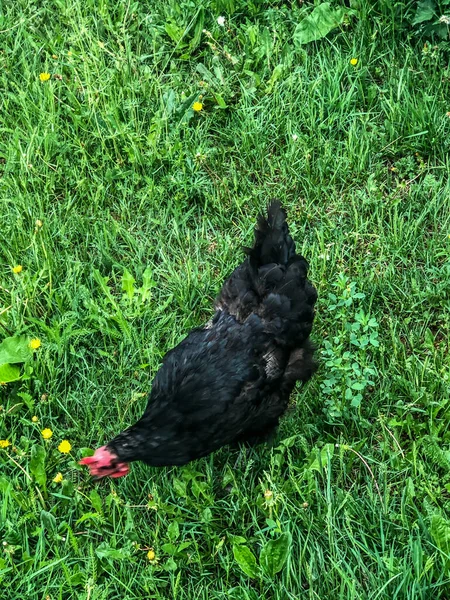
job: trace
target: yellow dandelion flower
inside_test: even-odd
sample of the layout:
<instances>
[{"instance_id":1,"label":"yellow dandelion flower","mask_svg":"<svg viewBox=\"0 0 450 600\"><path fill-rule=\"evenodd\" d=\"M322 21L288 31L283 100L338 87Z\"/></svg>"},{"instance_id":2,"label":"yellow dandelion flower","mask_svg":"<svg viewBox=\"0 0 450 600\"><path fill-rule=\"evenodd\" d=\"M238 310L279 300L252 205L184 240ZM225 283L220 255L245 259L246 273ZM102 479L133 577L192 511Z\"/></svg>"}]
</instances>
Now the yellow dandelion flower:
<instances>
[{"instance_id":1,"label":"yellow dandelion flower","mask_svg":"<svg viewBox=\"0 0 450 600\"><path fill-rule=\"evenodd\" d=\"M63 479L63 476L61 472L58 472L56 476L53 478L53 482L56 483L61 483Z\"/></svg>"},{"instance_id":2,"label":"yellow dandelion flower","mask_svg":"<svg viewBox=\"0 0 450 600\"><path fill-rule=\"evenodd\" d=\"M150 561L154 561L156 557L156 555L153 549L152 548L148 551L147 555L147 559Z\"/></svg>"},{"instance_id":3,"label":"yellow dandelion flower","mask_svg":"<svg viewBox=\"0 0 450 600\"><path fill-rule=\"evenodd\" d=\"M53 435L53 433L51 429L50 428L46 428L40 432L43 438L47 440L51 438Z\"/></svg>"},{"instance_id":4,"label":"yellow dandelion flower","mask_svg":"<svg viewBox=\"0 0 450 600\"><path fill-rule=\"evenodd\" d=\"M22 272L23 268L23 266L21 265L17 265L13 267L12 268L13 273L18 274Z\"/></svg>"},{"instance_id":5,"label":"yellow dandelion flower","mask_svg":"<svg viewBox=\"0 0 450 600\"><path fill-rule=\"evenodd\" d=\"M38 218L35 222L35 226L38 228L42 227L43 225L42 221L39 219Z\"/></svg>"},{"instance_id":6,"label":"yellow dandelion flower","mask_svg":"<svg viewBox=\"0 0 450 600\"><path fill-rule=\"evenodd\" d=\"M40 73L39 77L41 82L45 82L48 81L51 77L51 75L49 73L45 72L41 73Z\"/></svg>"},{"instance_id":7,"label":"yellow dandelion flower","mask_svg":"<svg viewBox=\"0 0 450 600\"><path fill-rule=\"evenodd\" d=\"M200 102L194 102L193 106L192 104L192 109L196 112L200 112L203 108L203 104Z\"/></svg>"},{"instance_id":8,"label":"yellow dandelion flower","mask_svg":"<svg viewBox=\"0 0 450 600\"><path fill-rule=\"evenodd\" d=\"M353 66L356 66L358 64L358 60L357 58L353 58L350 60L350 64Z\"/></svg>"},{"instance_id":9,"label":"yellow dandelion flower","mask_svg":"<svg viewBox=\"0 0 450 600\"><path fill-rule=\"evenodd\" d=\"M30 348L34 350L38 349L41 345L41 343L40 339L36 338L35 338L31 340L29 344Z\"/></svg>"},{"instance_id":10,"label":"yellow dandelion flower","mask_svg":"<svg viewBox=\"0 0 450 600\"><path fill-rule=\"evenodd\" d=\"M2 448L4 449L10 446L10 442L7 440L0 440L0 448Z\"/></svg>"},{"instance_id":11,"label":"yellow dandelion flower","mask_svg":"<svg viewBox=\"0 0 450 600\"><path fill-rule=\"evenodd\" d=\"M60 452L66 454L70 452L72 447L69 441L67 440L63 440L58 446L59 453Z\"/></svg>"},{"instance_id":12,"label":"yellow dandelion flower","mask_svg":"<svg viewBox=\"0 0 450 600\"><path fill-rule=\"evenodd\" d=\"M37 416L33 416L31 420L32 420L33 423L37 423L39 420Z\"/></svg>"}]
</instances>

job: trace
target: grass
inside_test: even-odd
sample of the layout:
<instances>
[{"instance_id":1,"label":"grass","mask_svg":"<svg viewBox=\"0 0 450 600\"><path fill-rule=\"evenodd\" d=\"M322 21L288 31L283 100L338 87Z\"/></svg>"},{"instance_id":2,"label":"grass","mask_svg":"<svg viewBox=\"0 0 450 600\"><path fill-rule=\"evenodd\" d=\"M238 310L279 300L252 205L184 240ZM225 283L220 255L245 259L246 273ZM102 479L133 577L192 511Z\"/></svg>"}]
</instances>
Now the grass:
<instances>
[{"instance_id":1,"label":"grass","mask_svg":"<svg viewBox=\"0 0 450 600\"><path fill-rule=\"evenodd\" d=\"M311 7L301 3L224 1L152 3L18 0L5 5L2 17L0 152L0 336L19 334L41 339L30 378L1 388L0 437L12 445L0 451L1 533L0 581L9 599L277 599L445 599L450 597L450 445L449 417L450 213L449 209L450 73L445 49L412 37L401 3L361 1L359 15L321 41L299 47L291 44L293 29ZM316 378L293 396L293 405L273 443L247 452L247 460L234 470L237 451L226 448L186 468L152 469L136 464L124 480L95 483L76 464L86 449L104 442L140 415L161 357L193 327L207 319L220 284L241 259L241 245L250 243L256 215L271 197L280 197L288 210L292 232L307 260L320 298L314 332L322 363ZM264 567L264 555L283 534L290 543L287 560L278 574ZM45 448L45 475L35 480L37 448ZM62 439L71 440L72 453L64 456L55 449ZM202 94L203 111L195 115L190 107ZM54 437L44 442L39 430L51 427ZM139 292L146 268L148 300ZM11 266L23 264L23 272L13 275ZM217 16L226 15L226 27L217 25ZM156 561L148 561L147 549L154 548ZM43 71L52 74L49 82L38 79ZM64 482L51 482L60 471Z\"/></svg>"}]
</instances>

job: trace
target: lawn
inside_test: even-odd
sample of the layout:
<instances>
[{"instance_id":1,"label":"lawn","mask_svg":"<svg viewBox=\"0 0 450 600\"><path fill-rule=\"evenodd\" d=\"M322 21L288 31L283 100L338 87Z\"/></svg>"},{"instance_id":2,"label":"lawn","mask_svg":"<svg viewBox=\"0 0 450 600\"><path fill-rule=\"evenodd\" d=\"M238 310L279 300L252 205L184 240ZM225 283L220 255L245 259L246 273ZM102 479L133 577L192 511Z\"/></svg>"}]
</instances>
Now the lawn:
<instances>
[{"instance_id":1,"label":"lawn","mask_svg":"<svg viewBox=\"0 0 450 600\"><path fill-rule=\"evenodd\" d=\"M428 41L411 24L411 3L360 0L342 24L321 40L300 44L297 25L312 11L312 3L227 0L144 2L98 0L17 0L4 3L0 19L0 339L20 335L42 342L21 369L22 379L0 386L0 438L10 443L0 450L0 585L7 600L133 599L222 600L448 599L450 595L450 402L449 357L450 283L450 72L447 43ZM136 463L127 478L93 482L76 461L141 416L154 375L165 352L210 316L212 302L223 280L242 259L241 246L250 244L256 216L273 196L286 206L293 235L310 264L310 277L320 293L313 336L321 363L315 378L292 396L292 406L271 443L245 450L245 459L234 469L239 450L226 448L183 468L152 469ZM71 442L69 454L57 450L62 439Z\"/></svg>"}]
</instances>

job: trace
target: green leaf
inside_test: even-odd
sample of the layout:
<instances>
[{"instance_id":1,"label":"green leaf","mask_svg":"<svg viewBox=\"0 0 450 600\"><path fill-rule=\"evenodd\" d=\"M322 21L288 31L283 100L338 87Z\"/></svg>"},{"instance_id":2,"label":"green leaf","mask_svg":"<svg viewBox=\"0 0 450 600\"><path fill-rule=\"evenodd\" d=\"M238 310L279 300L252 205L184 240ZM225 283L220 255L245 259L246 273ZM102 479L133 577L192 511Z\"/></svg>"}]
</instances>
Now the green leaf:
<instances>
[{"instance_id":1,"label":"green leaf","mask_svg":"<svg viewBox=\"0 0 450 600\"><path fill-rule=\"evenodd\" d=\"M132 301L135 291L134 285L135 281L135 280L131 274L126 268L122 277L122 289L127 295L130 301L131 299Z\"/></svg>"},{"instance_id":2,"label":"green leaf","mask_svg":"<svg viewBox=\"0 0 450 600\"><path fill-rule=\"evenodd\" d=\"M243 572L247 575L252 578L258 578L258 568L255 556L247 546L241 545L233 545L233 554L236 561Z\"/></svg>"},{"instance_id":3,"label":"green leaf","mask_svg":"<svg viewBox=\"0 0 450 600\"><path fill-rule=\"evenodd\" d=\"M74 486L71 480L63 480L62 484L61 485L61 491L62 495L69 498L73 496L74 490Z\"/></svg>"},{"instance_id":4,"label":"green leaf","mask_svg":"<svg viewBox=\"0 0 450 600\"><path fill-rule=\"evenodd\" d=\"M431 519L430 533L436 545L442 553L442 557L448 569L450 562L449 556L450 554L450 522L439 514L434 514Z\"/></svg>"},{"instance_id":5,"label":"green leaf","mask_svg":"<svg viewBox=\"0 0 450 600\"><path fill-rule=\"evenodd\" d=\"M364 390L366 386L365 384L358 382L356 382L351 385L351 389L361 391L359 390Z\"/></svg>"},{"instance_id":6,"label":"green leaf","mask_svg":"<svg viewBox=\"0 0 450 600\"><path fill-rule=\"evenodd\" d=\"M34 401L31 395L25 392L18 392L17 395L19 397L23 400L29 410L33 410L34 406ZM0 381L1 379L1 374L0 376ZM0 370L1 372L1 368L0 366Z\"/></svg>"},{"instance_id":7,"label":"green leaf","mask_svg":"<svg viewBox=\"0 0 450 600\"><path fill-rule=\"evenodd\" d=\"M15 365L7 364L0 364L0 382L5 383L9 383L20 379L20 367Z\"/></svg>"},{"instance_id":8,"label":"green leaf","mask_svg":"<svg viewBox=\"0 0 450 600\"><path fill-rule=\"evenodd\" d=\"M173 542L174 541L179 538L179 526L177 521L174 521L169 525L167 533L169 540Z\"/></svg>"},{"instance_id":9,"label":"green leaf","mask_svg":"<svg viewBox=\"0 0 450 600\"><path fill-rule=\"evenodd\" d=\"M0 344L0 365L7 363L15 364L25 362L30 359L33 353L29 345L30 340L27 336L23 335L21 336L15 336L4 339Z\"/></svg>"},{"instance_id":10,"label":"green leaf","mask_svg":"<svg viewBox=\"0 0 450 600\"><path fill-rule=\"evenodd\" d=\"M185 28L179 26L172 22L169 22L165 24L165 30L169 37L178 45L185 33Z\"/></svg>"},{"instance_id":11,"label":"green leaf","mask_svg":"<svg viewBox=\"0 0 450 600\"><path fill-rule=\"evenodd\" d=\"M162 545L161 548L165 553L170 555L173 556L176 554L178 549L177 548L174 544L170 543L166 543Z\"/></svg>"},{"instance_id":12,"label":"green leaf","mask_svg":"<svg viewBox=\"0 0 450 600\"><path fill-rule=\"evenodd\" d=\"M124 549L121 550L113 548L106 543L107 542L102 542L96 549L95 551L98 558L103 559L114 560L112 559L119 560L124 559L129 557L130 553L128 550Z\"/></svg>"},{"instance_id":13,"label":"green leaf","mask_svg":"<svg viewBox=\"0 0 450 600\"><path fill-rule=\"evenodd\" d=\"M351 402L351 406L358 409L361 404L362 399L362 395L360 394L358 394L353 397Z\"/></svg>"},{"instance_id":14,"label":"green leaf","mask_svg":"<svg viewBox=\"0 0 450 600\"><path fill-rule=\"evenodd\" d=\"M435 9L436 7L434 0L424 0L419 2L418 3L416 13L412 22L413 26L433 19L436 15Z\"/></svg>"},{"instance_id":15,"label":"green leaf","mask_svg":"<svg viewBox=\"0 0 450 600\"><path fill-rule=\"evenodd\" d=\"M31 448L30 471L34 478L37 484L45 488L47 477L46 478L45 467L46 453L44 448L40 445L36 445Z\"/></svg>"},{"instance_id":16,"label":"green leaf","mask_svg":"<svg viewBox=\"0 0 450 600\"><path fill-rule=\"evenodd\" d=\"M215 99L218 105L221 109L223 109L227 108L227 105L225 101L221 95L217 93L213 92Z\"/></svg>"},{"instance_id":17,"label":"green leaf","mask_svg":"<svg viewBox=\"0 0 450 600\"><path fill-rule=\"evenodd\" d=\"M172 558L174 557L170 557L166 562L164 566L165 570L172 571L176 570L178 567L177 562Z\"/></svg>"},{"instance_id":18,"label":"green leaf","mask_svg":"<svg viewBox=\"0 0 450 600\"><path fill-rule=\"evenodd\" d=\"M247 541L246 537L230 534L228 534L228 539L235 545L241 545L246 543Z\"/></svg>"},{"instance_id":19,"label":"green leaf","mask_svg":"<svg viewBox=\"0 0 450 600\"><path fill-rule=\"evenodd\" d=\"M285 65L282 63L275 66L266 88L265 92L269 94L272 90L277 81L282 77L285 71Z\"/></svg>"},{"instance_id":20,"label":"green leaf","mask_svg":"<svg viewBox=\"0 0 450 600\"><path fill-rule=\"evenodd\" d=\"M103 523L103 516L98 513L89 512L84 514L76 521L77 526L78 525L88 520L98 520Z\"/></svg>"},{"instance_id":21,"label":"green leaf","mask_svg":"<svg viewBox=\"0 0 450 600\"><path fill-rule=\"evenodd\" d=\"M186 498L187 497L186 484L187 483L177 478L174 478L172 484L173 489L175 493L178 497L182 497Z\"/></svg>"},{"instance_id":22,"label":"green leaf","mask_svg":"<svg viewBox=\"0 0 450 600\"><path fill-rule=\"evenodd\" d=\"M205 15L203 7L200 7L194 19L195 24L194 27L194 32L193 37L189 45L189 50L192 51L196 49L199 44L201 40L202 34L204 27L204 17ZM190 27L187 31L190 31Z\"/></svg>"},{"instance_id":23,"label":"green leaf","mask_svg":"<svg viewBox=\"0 0 450 600\"><path fill-rule=\"evenodd\" d=\"M291 537L289 533L284 533L275 540L271 540L266 543L261 552L260 561L261 566L267 575L272 577L277 573L281 571L286 562L289 552Z\"/></svg>"},{"instance_id":24,"label":"green leaf","mask_svg":"<svg viewBox=\"0 0 450 600\"><path fill-rule=\"evenodd\" d=\"M94 269L93 274L95 280L98 284L103 292L105 296L109 301L116 309L118 308L110 289L107 284L110 278L106 277L103 277L98 269Z\"/></svg>"},{"instance_id":25,"label":"green leaf","mask_svg":"<svg viewBox=\"0 0 450 600\"><path fill-rule=\"evenodd\" d=\"M180 125L182 122L189 121L189 119L193 117L194 113L192 107L193 103L198 100L199 93L196 91L183 101L179 107L175 111L177 116L180 120L179 121Z\"/></svg>"},{"instance_id":26,"label":"green leaf","mask_svg":"<svg viewBox=\"0 0 450 600\"><path fill-rule=\"evenodd\" d=\"M55 533L57 529L57 522L55 516L49 512L42 510L41 513L41 521L43 528L52 533Z\"/></svg>"},{"instance_id":27,"label":"green leaf","mask_svg":"<svg viewBox=\"0 0 450 600\"><path fill-rule=\"evenodd\" d=\"M102 505L102 500L97 490L93 489L90 493L89 496L92 504L95 509L98 513L102 514L103 510Z\"/></svg>"},{"instance_id":28,"label":"green leaf","mask_svg":"<svg viewBox=\"0 0 450 600\"><path fill-rule=\"evenodd\" d=\"M328 443L319 451L315 448L311 454L309 468L311 470L315 470L320 472L328 467L328 457L333 457L334 453L334 444Z\"/></svg>"},{"instance_id":29,"label":"green leaf","mask_svg":"<svg viewBox=\"0 0 450 600\"><path fill-rule=\"evenodd\" d=\"M142 286L139 291L140 291L142 303L149 299L151 294L151 290L156 284L152 277L152 269L148 266L145 270L143 274L143 282Z\"/></svg>"},{"instance_id":30,"label":"green leaf","mask_svg":"<svg viewBox=\"0 0 450 600\"><path fill-rule=\"evenodd\" d=\"M339 26L344 20L349 11L342 7L332 8L330 2L324 2L316 7L311 13L297 25L293 35L294 43L301 45L324 38L331 30Z\"/></svg>"}]
</instances>

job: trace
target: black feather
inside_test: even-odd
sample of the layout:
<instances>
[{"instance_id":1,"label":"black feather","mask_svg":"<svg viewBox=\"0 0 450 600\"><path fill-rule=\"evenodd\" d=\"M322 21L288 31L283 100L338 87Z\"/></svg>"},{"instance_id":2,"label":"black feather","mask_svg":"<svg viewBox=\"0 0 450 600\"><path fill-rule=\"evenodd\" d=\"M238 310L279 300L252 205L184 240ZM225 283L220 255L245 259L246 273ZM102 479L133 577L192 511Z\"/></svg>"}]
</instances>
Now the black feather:
<instances>
[{"instance_id":1,"label":"black feather","mask_svg":"<svg viewBox=\"0 0 450 600\"><path fill-rule=\"evenodd\" d=\"M143 417L134 425L120 434L108 444L122 461L141 460L153 466L180 465L210 453L223 445L264 436L276 427L287 406L290 394L297 380L307 381L315 371L314 350L309 340L313 322L317 293L307 278L308 264L302 256L298 255L286 221L286 214L278 201L269 205L267 218L259 216L255 230L255 241L246 258L235 270L224 284L216 302L216 313L211 321L202 328L195 329L176 347L167 354L154 380L148 404Z\"/></svg>"}]
</instances>

